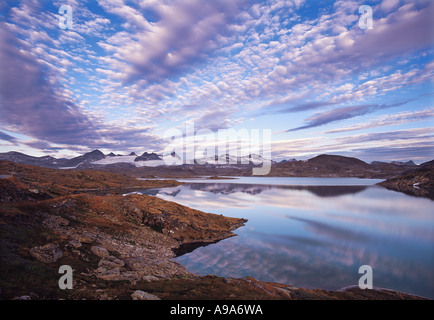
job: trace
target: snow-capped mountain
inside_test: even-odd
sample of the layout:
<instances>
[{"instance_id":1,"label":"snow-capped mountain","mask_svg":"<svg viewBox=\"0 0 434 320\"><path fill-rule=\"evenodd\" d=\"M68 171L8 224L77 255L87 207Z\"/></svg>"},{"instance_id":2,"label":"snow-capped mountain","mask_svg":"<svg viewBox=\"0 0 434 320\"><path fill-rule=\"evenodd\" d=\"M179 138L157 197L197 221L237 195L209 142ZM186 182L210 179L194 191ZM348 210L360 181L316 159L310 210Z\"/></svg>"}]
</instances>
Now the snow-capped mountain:
<instances>
[{"instance_id":1,"label":"snow-capped mountain","mask_svg":"<svg viewBox=\"0 0 434 320\"><path fill-rule=\"evenodd\" d=\"M197 164L220 165L260 165L267 160L260 155L255 154L251 154L244 156L240 157L228 154L225 154L220 156L215 155L215 156L198 159L196 161ZM272 163L276 163L273 160Z\"/></svg>"},{"instance_id":2,"label":"snow-capped mountain","mask_svg":"<svg viewBox=\"0 0 434 320\"><path fill-rule=\"evenodd\" d=\"M132 165L136 167L154 167L168 165L182 165L182 159L178 155L174 153L166 155L160 155L153 153L144 152L141 156L137 156L134 152L127 156L118 155L112 156L107 156L104 158L97 161L94 161L90 164L95 165L106 165L119 164L124 163Z\"/></svg>"},{"instance_id":3,"label":"snow-capped mountain","mask_svg":"<svg viewBox=\"0 0 434 320\"><path fill-rule=\"evenodd\" d=\"M145 167L143 166L154 167L168 165L183 165L184 163L182 158L174 152L166 155L159 155L155 153L151 153L145 152L140 156L133 152L128 155L122 155L111 153L104 155L100 150L95 150L71 159L57 159L51 156L37 157L30 156L22 153L16 152L0 153L0 160L5 160L23 164L27 164L52 168L68 169L81 168L94 168L99 166L103 166L117 164L128 164L137 167ZM239 157L228 154L216 156L194 160L195 165L223 166L240 165L261 165L265 160L262 156L255 154L248 155Z\"/></svg>"}]
</instances>

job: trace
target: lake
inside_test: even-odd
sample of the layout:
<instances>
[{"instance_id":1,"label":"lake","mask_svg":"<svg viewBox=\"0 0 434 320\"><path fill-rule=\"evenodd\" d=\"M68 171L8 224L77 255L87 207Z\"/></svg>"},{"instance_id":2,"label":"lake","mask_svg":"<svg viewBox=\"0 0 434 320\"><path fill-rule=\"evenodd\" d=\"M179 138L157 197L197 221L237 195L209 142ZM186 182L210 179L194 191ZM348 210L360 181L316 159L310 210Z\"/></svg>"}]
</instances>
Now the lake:
<instances>
[{"instance_id":1,"label":"lake","mask_svg":"<svg viewBox=\"0 0 434 320\"><path fill-rule=\"evenodd\" d=\"M180 180L190 184L170 188L152 189L143 192L169 201L173 201L201 211L248 219L246 225L234 231L238 235L198 249L174 259L190 271L200 275L212 274L225 277L240 277L251 276L260 280L290 284L296 287L334 290L357 285L361 276L358 272L360 266L369 264L373 269L373 287L387 288L415 294L434 299L434 202L428 199L413 197L374 185L381 180L348 178L289 178L243 177L238 179L222 180L192 179Z\"/></svg>"}]
</instances>

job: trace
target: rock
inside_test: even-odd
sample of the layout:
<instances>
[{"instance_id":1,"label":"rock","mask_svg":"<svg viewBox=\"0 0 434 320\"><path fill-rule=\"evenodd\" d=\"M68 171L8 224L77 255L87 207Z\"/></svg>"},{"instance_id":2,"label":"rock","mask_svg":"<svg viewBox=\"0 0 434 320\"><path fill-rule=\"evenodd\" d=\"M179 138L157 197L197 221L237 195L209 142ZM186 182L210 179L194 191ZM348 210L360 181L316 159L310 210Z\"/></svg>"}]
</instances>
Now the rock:
<instances>
[{"instance_id":1,"label":"rock","mask_svg":"<svg viewBox=\"0 0 434 320\"><path fill-rule=\"evenodd\" d=\"M24 295L19 297L14 298L14 300L32 300L30 296L28 295Z\"/></svg>"},{"instance_id":2,"label":"rock","mask_svg":"<svg viewBox=\"0 0 434 320\"><path fill-rule=\"evenodd\" d=\"M59 216L53 216L49 215L44 221L44 224L51 228L51 229L62 226L67 226L69 225L69 221Z\"/></svg>"},{"instance_id":3,"label":"rock","mask_svg":"<svg viewBox=\"0 0 434 320\"><path fill-rule=\"evenodd\" d=\"M80 242L82 243L89 244L93 242L92 238L89 236L85 234L81 234L77 235L75 239Z\"/></svg>"},{"instance_id":4,"label":"rock","mask_svg":"<svg viewBox=\"0 0 434 320\"><path fill-rule=\"evenodd\" d=\"M56 223L61 226L68 226L70 222L68 220L61 217L56 217Z\"/></svg>"},{"instance_id":5,"label":"rock","mask_svg":"<svg viewBox=\"0 0 434 320\"><path fill-rule=\"evenodd\" d=\"M227 284L233 284L234 283L234 279L230 278L223 278L223 281Z\"/></svg>"},{"instance_id":6,"label":"rock","mask_svg":"<svg viewBox=\"0 0 434 320\"><path fill-rule=\"evenodd\" d=\"M30 250L30 254L35 258L45 263L52 263L56 261L64 255L57 245L50 243L52 244L47 244L43 246L35 247L31 249Z\"/></svg>"},{"instance_id":7,"label":"rock","mask_svg":"<svg viewBox=\"0 0 434 320\"><path fill-rule=\"evenodd\" d=\"M92 252L96 255L102 258L107 257L111 256L110 255L107 249L103 247L99 246L92 246L91 249Z\"/></svg>"},{"instance_id":8,"label":"rock","mask_svg":"<svg viewBox=\"0 0 434 320\"><path fill-rule=\"evenodd\" d=\"M147 259L141 256L132 256L134 257L127 258L125 261L129 268L130 268L133 270L140 270L147 267L148 263Z\"/></svg>"},{"instance_id":9,"label":"rock","mask_svg":"<svg viewBox=\"0 0 434 320\"><path fill-rule=\"evenodd\" d=\"M140 290L136 290L131 296L133 300L161 300L160 298L154 295Z\"/></svg>"},{"instance_id":10,"label":"rock","mask_svg":"<svg viewBox=\"0 0 434 320\"><path fill-rule=\"evenodd\" d=\"M97 273L97 277L104 280L108 280L111 281L115 280L119 280L121 274L120 273L120 268L114 268L109 270L103 267L99 267L96 271Z\"/></svg>"},{"instance_id":11,"label":"rock","mask_svg":"<svg viewBox=\"0 0 434 320\"><path fill-rule=\"evenodd\" d=\"M105 257L100 260L98 264L98 267L102 267L107 269L116 268L120 268L124 266L125 265L124 261L121 260L111 256L107 257Z\"/></svg>"},{"instance_id":12,"label":"rock","mask_svg":"<svg viewBox=\"0 0 434 320\"><path fill-rule=\"evenodd\" d=\"M72 239L74 240L69 241L69 244L75 248L80 248L82 246L81 242L76 239Z\"/></svg>"},{"instance_id":13,"label":"rock","mask_svg":"<svg viewBox=\"0 0 434 320\"><path fill-rule=\"evenodd\" d=\"M121 272L121 279L119 280L123 280L130 281L130 282L132 285L136 285L139 279L136 272L131 271Z\"/></svg>"},{"instance_id":14,"label":"rock","mask_svg":"<svg viewBox=\"0 0 434 320\"><path fill-rule=\"evenodd\" d=\"M158 280L160 279L156 277L151 275L145 275L147 276L143 276L142 279L144 281L145 281L149 282Z\"/></svg>"}]
</instances>

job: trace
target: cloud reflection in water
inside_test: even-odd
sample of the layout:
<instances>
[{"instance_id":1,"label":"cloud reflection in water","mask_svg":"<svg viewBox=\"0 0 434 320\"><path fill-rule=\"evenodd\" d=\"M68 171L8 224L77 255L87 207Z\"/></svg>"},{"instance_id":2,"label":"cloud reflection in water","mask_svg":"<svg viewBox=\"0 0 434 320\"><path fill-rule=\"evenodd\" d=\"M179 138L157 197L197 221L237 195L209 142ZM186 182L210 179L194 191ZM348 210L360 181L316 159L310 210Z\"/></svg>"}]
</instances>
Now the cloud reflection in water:
<instances>
[{"instance_id":1,"label":"cloud reflection in water","mask_svg":"<svg viewBox=\"0 0 434 320\"><path fill-rule=\"evenodd\" d=\"M434 298L434 277L432 272L434 265L434 216L434 204L431 200L411 197L374 186L280 186L215 183L206 184L198 183L159 190L157 196L170 201L174 201L199 210L248 219L248 224L235 232L239 235L199 249L176 259L191 271L202 275L209 274L232 277L252 276L260 280L280 282L307 288L337 289L358 284L358 267L366 263L374 268L374 286L390 288Z\"/></svg>"}]
</instances>

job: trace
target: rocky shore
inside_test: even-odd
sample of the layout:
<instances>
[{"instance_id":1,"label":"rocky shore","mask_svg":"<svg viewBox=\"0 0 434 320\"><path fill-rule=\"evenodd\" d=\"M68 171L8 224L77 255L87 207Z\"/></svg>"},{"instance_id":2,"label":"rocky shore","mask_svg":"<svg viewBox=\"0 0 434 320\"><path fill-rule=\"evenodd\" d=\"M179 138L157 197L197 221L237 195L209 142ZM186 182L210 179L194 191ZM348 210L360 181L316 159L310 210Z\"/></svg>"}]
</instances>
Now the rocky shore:
<instances>
[{"instance_id":1,"label":"rocky shore","mask_svg":"<svg viewBox=\"0 0 434 320\"><path fill-rule=\"evenodd\" d=\"M130 299L140 300L155 299L415 299L419 297L386 290L362 290L355 288L342 291L309 290L281 284L259 281L252 278L238 279L195 275L173 260L176 255L203 244L215 242L234 235L233 231L246 223L245 219L231 218L203 212L150 196L133 194L122 196L120 191L130 187L148 187L177 185L175 181L139 181L126 176L94 171L81 172L46 169L0 162L0 202L0 299L89 299L93 300ZM70 265L73 271L73 290L60 290L58 283L60 276L59 267L63 265ZM89 193L86 189L99 190L102 194Z\"/></svg>"},{"instance_id":2,"label":"rocky shore","mask_svg":"<svg viewBox=\"0 0 434 320\"><path fill-rule=\"evenodd\" d=\"M429 198L434 201L434 160L421 164L417 169L407 171L402 174L387 180L378 184L388 189L396 191L405 193L412 196L423 197Z\"/></svg>"}]
</instances>

